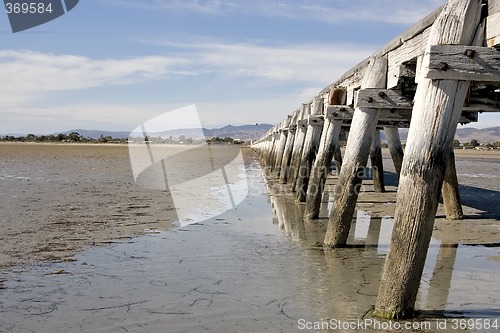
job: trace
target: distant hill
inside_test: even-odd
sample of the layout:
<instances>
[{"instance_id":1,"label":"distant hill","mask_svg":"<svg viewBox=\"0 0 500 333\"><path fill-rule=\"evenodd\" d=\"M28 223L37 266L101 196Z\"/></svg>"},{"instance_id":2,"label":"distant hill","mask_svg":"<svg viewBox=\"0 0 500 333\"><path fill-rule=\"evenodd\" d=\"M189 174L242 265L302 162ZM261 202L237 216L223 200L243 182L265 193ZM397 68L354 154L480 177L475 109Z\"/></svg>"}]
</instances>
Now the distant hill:
<instances>
[{"instance_id":1,"label":"distant hill","mask_svg":"<svg viewBox=\"0 0 500 333\"><path fill-rule=\"evenodd\" d=\"M202 128L205 138L217 137L230 137L235 139L250 140L263 136L274 125L266 124L259 124L258 126L254 125L246 125L238 126L228 125L221 128L211 129ZM480 143L484 143L500 141L500 126L481 129L470 127L461 128L457 129L455 138L462 143L469 142L474 138ZM77 129L64 132L62 134L68 134L71 132L77 132L84 137L89 137L97 140L101 135L106 136L110 136L114 138L127 138L130 133L121 131L120 132ZM187 138L197 139L201 139L199 129L177 129L168 131L155 133L151 133L150 136L160 136L167 138L170 136L177 138L183 135ZM407 139L408 129L400 129L401 140L404 142ZM385 142L385 137L382 130L381 140Z\"/></svg>"},{"instance_id":2,"label":"distant hill","mask_svg":"<svg viewBox=\"0 0 500 333\"><path fill-rule=\"evenodd\" d=\"M481 129L473 128L464 128L458 129L455 138L462 143L466 142L470 142L472 139L476 139L479 143L486 143L491 142L500 141L500 126L498 127L494 127Z\"/></svg>"},{"instance_id":3,"label":"distant hill","mask_svg":"<svg viewBox=\"0 0 500 333\"><path fill-rule=\"evenodd\" d=\"M209 138L217 136L220 137L230 137L234 139L251 140L260 137L266 133L274 125L266 124L260 124L256 125L246 125L238 126L228 125L222 128L210 129L202 128L205 138ZM130 132L116 131L102 131L96 130L74 129L62 133L64 134L68 134L72 132L78 132L81 136L96 139L100 138L100 136L110 136L114 138L127 138L130 134ZM170 136L177 138L183 135L187 138L191 138L196 140L203 139L200 134L200 129L176 129L167 131L153 133L149 133L150 136L160 136L167 138Z\"/></svg>"},{"instance_id":4,"label":"distant hill","mask_svg":"<svg viewBox=\"0 0 500 333\"><path fill-rule=\"evenodd\" d=\"M122 138L128 138L130 132L118 131L107 131L93 130L77 129L73 129L75 130L71 130L63 132L61 133L67 135L72 132L76 132L80 134L81 136L86 138L97 139L101 137L101 134L103 137L110 136L113 138L121 139Z\"/></svg>"},{"instance_id":5,"label":"distant hill","mask_svg":"<svg viewBox=\"0 0 500 333\"><path fill-rule=\"evenodd\" d=\"M500 126L498 127L485 128L481 129L470 127L458 128L455 136L455 139L459 140L462 143L469 142L475 138L479 143L489 143L493 142L500 141ZM402 142L407 140L408 129L400 129L400 134ZM384 140L384 138L381 139Z\"/></svg>"}]
</instances>

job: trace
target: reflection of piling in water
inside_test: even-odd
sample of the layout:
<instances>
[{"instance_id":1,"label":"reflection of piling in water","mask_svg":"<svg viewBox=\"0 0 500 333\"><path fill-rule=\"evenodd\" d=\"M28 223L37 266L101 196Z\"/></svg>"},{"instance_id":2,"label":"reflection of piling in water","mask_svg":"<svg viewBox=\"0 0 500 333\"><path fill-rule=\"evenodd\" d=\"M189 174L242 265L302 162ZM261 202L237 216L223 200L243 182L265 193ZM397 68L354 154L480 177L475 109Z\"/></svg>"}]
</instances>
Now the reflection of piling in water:
<instances>
[{"instance_id":1,"label":"reflection of piling in water","mask_svg":"<svg viewBox=\"0 0 500 333\"><path fill-rule=\"evenodd\" d=\"M376 315L383 317L403 317L412 315L433 228L439 196L442 189L447 219L460 219L463 215L460 202L452 145L457 124L475 122L478 118L477 110L499 112L498 105L490 95L493 90L485 91L483 82L494 85L500 82L498 52L493 46L500 46L495 20L484 20L488 15L498 17L500 8L495 1L486 8L480 0L449 0L448 4L437 10L326 88L314 96L314 105L324 104L321 114L326 120L323 126L314 127L304 123L310 114L311 102L304 104L297 125L289 168L289 177L285 180L291 191L296 190L299 201L306 200L306 219L318 218L322 194L324 190L323 175L329 168L331 150L333 137L326 139L329 124L337 122L350 130L347 145L340 172L324 244L333 248L346 246L352 237L349 233L369 155L371 159L375 191L384 192L383 171L378 130L384 129L393 162L400 180L395 215L395 227L377 303ZM264 156L275 153L275 129L252 146ZM334 106L331 99L332 88L346 91L346 101L336 101ZM410 128L404 155L397 128ZM480 96L481 102L469 98L464 107L465 95ZM483 47L486 41L490 47Z\"/></svg>"},{"instance_id":2,"label":"reflection of piling in water","mask_svg":"<svg viewBox=\"0 0 500 333\"><path fill-rule=\"evenodd\" d=\"M382 218L371 218L366 239L365 244L364 256L369 257L378 257L378 248L380 237L381 226L382 222Z\"/></svg>"},{"instance_id":3,"label":"reflection of piling in water","mask_svg":"<svg viewBox=\"0 0 500 333\"><path fill-rule=\"evenodd\" d=\"M448 244L442 243L440 247L437 259L433 273L429 282L429 286L425 309L442 311L448 303L448 298L451 287L452 275L458 248L458 244Z\"/></svg>"}]
</instances>

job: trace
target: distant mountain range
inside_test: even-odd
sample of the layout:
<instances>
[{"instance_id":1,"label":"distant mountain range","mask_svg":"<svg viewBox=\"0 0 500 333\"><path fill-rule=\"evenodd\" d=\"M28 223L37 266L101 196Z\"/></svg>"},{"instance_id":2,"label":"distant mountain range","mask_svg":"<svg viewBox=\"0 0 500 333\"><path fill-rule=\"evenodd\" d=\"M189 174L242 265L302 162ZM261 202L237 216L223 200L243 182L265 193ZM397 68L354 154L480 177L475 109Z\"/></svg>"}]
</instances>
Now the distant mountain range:
<instances>
[{"instance_id":1,"label":"distant mountain range","mask_svg":"<svg viewBox=\"0 0 500 333\"><path fill-rule=\"evenodd\" d=\"M238 126L228 125L221 128L211 129L202 128L205 138L220 137L230 137L235 139L250 140L263 136L274 125L266 124L261 124L257 125L248 125ZM480 129L469 127L457 129L455 138L462 143L469 142L474 138L480 143L484 143L500 141L500 127L495 127ZM131 132L115 131L104 131L92 130L76 129L62 133L67 135L71 132L77 132L82 136L97 139L101 136L110 136L114 138L127 138ZM197 139L201 139L199 129L178 129L155 133L150 133L150 136L161 136L165 138L171 137L178 138L183 135L187 138ZM406 141L408 132L408 129L400 129L400 133L402 141ZM382 142L386 139L382 134Z\"/></svg>"},{"instance_id":2,"label":"distant mountain range","mask_svg":"<svg viewBox=\"0 0 500 333\"><path fill-rule=\"evenodd\" d=\"M260 124L256 125L246 125L238 126L228 125L221 128L211 129L202 128L205 138L220 137L230 137L234 139L250 140L258 138L264 135L274 125L266 124ZM78 132L81 136L94 139L98 139L102 136L109 136L113 138L128 138L131 132L115 131L105 131L78 129L74 129L62 133L64 134L68 134L72 132ZM202 139L199 129L176 129L165 131L152 133L148 133L150 137L156 137L160 136L164 138L172 137L177 138L183 136L197 140Z\"/></svg>"},{"instance_id":3,"label":"distant mountain range","mask_svg":"<svg viewBox=\"0 0 500 333\"><path fill-rule=\"evenodd\" d=\"M458 128L456 133L455 138L462 143L470 142L471 140L476 139L480 144L485 143L489 143L493 142L500 141L500 126L498 127L485 128L481 129L470 127ZM400 134L402 142L407 140L408 129L400 129ZM381 139L384 140L384 138Z\"/></svg>"}]
</instances>

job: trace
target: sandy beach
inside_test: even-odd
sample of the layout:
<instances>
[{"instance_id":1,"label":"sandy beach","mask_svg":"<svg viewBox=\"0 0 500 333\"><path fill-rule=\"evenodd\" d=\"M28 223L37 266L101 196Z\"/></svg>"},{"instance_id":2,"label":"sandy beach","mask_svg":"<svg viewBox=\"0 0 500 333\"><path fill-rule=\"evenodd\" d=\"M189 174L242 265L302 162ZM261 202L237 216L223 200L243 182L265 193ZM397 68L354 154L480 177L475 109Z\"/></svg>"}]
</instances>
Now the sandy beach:
<instances>
[{"instance_id":1,"label":"sandy beach","mask_svg":"<svg viewBox=\"0 0 500 333\"><path fill-rule=\"evenodd\" d=\"M76 145L1 144L0 194L2 201L0 236L2 241L1 264L0 332L294 332L339 331L301 329L300 324L334 320L352 321L366 318L375 301L393 221L397 180L387 153L384 160L387 174L387 193L374 193L370 180L365 181L350 234L349 247L335 250L323 249L322 245L332 193L325 194L321 220L305 222L301 217L303 208L271 178L262 176L263 171L250 149L243 149L250 194L237 208L202 222L184 227L173 226L177 216L169 191L140 188L134 182L126 146ZM452 330L453 320L460 318L500 319L497 302L500 297L500 250L498 241L500 233L500 152L456 151L457 168L465 216L464 221L447 221L440 206L416 306L423 312L421 318L413 323L430 323L430 327L408 330L416 332L484 332L476 329ZM439 330L436 325L442 319L449 325L447 330ZM371 329L367 332L397 332L406 330ZM331 190L337 178L333 174L327 181Z\"/></svg>"}]
</instances>

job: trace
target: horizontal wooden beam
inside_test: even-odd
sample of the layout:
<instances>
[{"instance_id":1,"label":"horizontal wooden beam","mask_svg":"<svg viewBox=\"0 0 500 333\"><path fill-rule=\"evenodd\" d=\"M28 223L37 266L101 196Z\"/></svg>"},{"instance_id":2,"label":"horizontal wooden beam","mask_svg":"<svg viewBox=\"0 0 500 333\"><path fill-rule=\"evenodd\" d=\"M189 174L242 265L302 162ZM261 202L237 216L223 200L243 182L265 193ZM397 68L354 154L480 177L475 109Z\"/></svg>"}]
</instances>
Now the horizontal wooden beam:
<instances>
[{"instance_id":1,"label":"horizontal wooden beam","mask_svg":"<svg viewBox=\"0 0 500 333\"><path fill-rule=\"evenodd\" d=\"M354 107L361 108L391 109L407 109L411 110L413 107L413 103L406 98L399 90L377 89L362 89L358 91L357 99Z\"/></svg>"},{"instance_id":2,"label":"horizontal wooden beam","mask_svg":"<svg viewBox=\"0 0 500 333\"><path fill-rule=\"evenodd\" d=\"M494 48L486 47L477 47L457 45L433 45L430 50L430 57L429 70L425 77L432 79L461 80L465 80L481 82L500 82L500 52Z\"/></svg>"},{"instance_id":3,"label":"horizontal wooden beam","mask_svg":"<svg viewBox=\"0 0 500 333\"><path fill-rule=\"evenodd\" d=\"M324 123L324 117L320 115L310 115L308 119L308 125L311 126L322 126Z\"/></svg>"},{"instance_id":4,"label":"horizontal wooden beam","mask_svg":"<svg viewBox=\"0 0 500 333\"><path fill-rule=\"evenodd\" d=\"M377 124L380 126L387 126L404 128L409 126L411 120L412 110L410 109L380 109L379 116ZM327 117L331 120L339 120L343 121L344 125L348 125L352 120L354 113L354 109L351 107L343 105L337 106L327 106ZM459 123L469 123L478 121L478 111L476 111L472 108L469 109L464 107L463 111L460 118ZM399 124L398 126L394 125L395 123Z\"/></svg>"},{"instance_id":5,"label":"horizontal wooden beam","mask_svg":"<svg viewBox=\"0 0 500 333\"><path fill-rule=\"evenodd\" d=\"M469 111L490 112L500 112L500 101L499 99L493 100L495 99L485 98L472 98L468 103L465 107L464 105L463 111Z\"/></svg>"},{"instance_id":6,"label":"horizontal wooden beam","mask_svg":"<svg viewBox=\"0 0 500 333\"><path fill-rule=\"evenodd\" d=\"M306 119L302 119L297 121L297 128L307 128L308 124L308 120Z\"/></svg>"}]
</instances>

